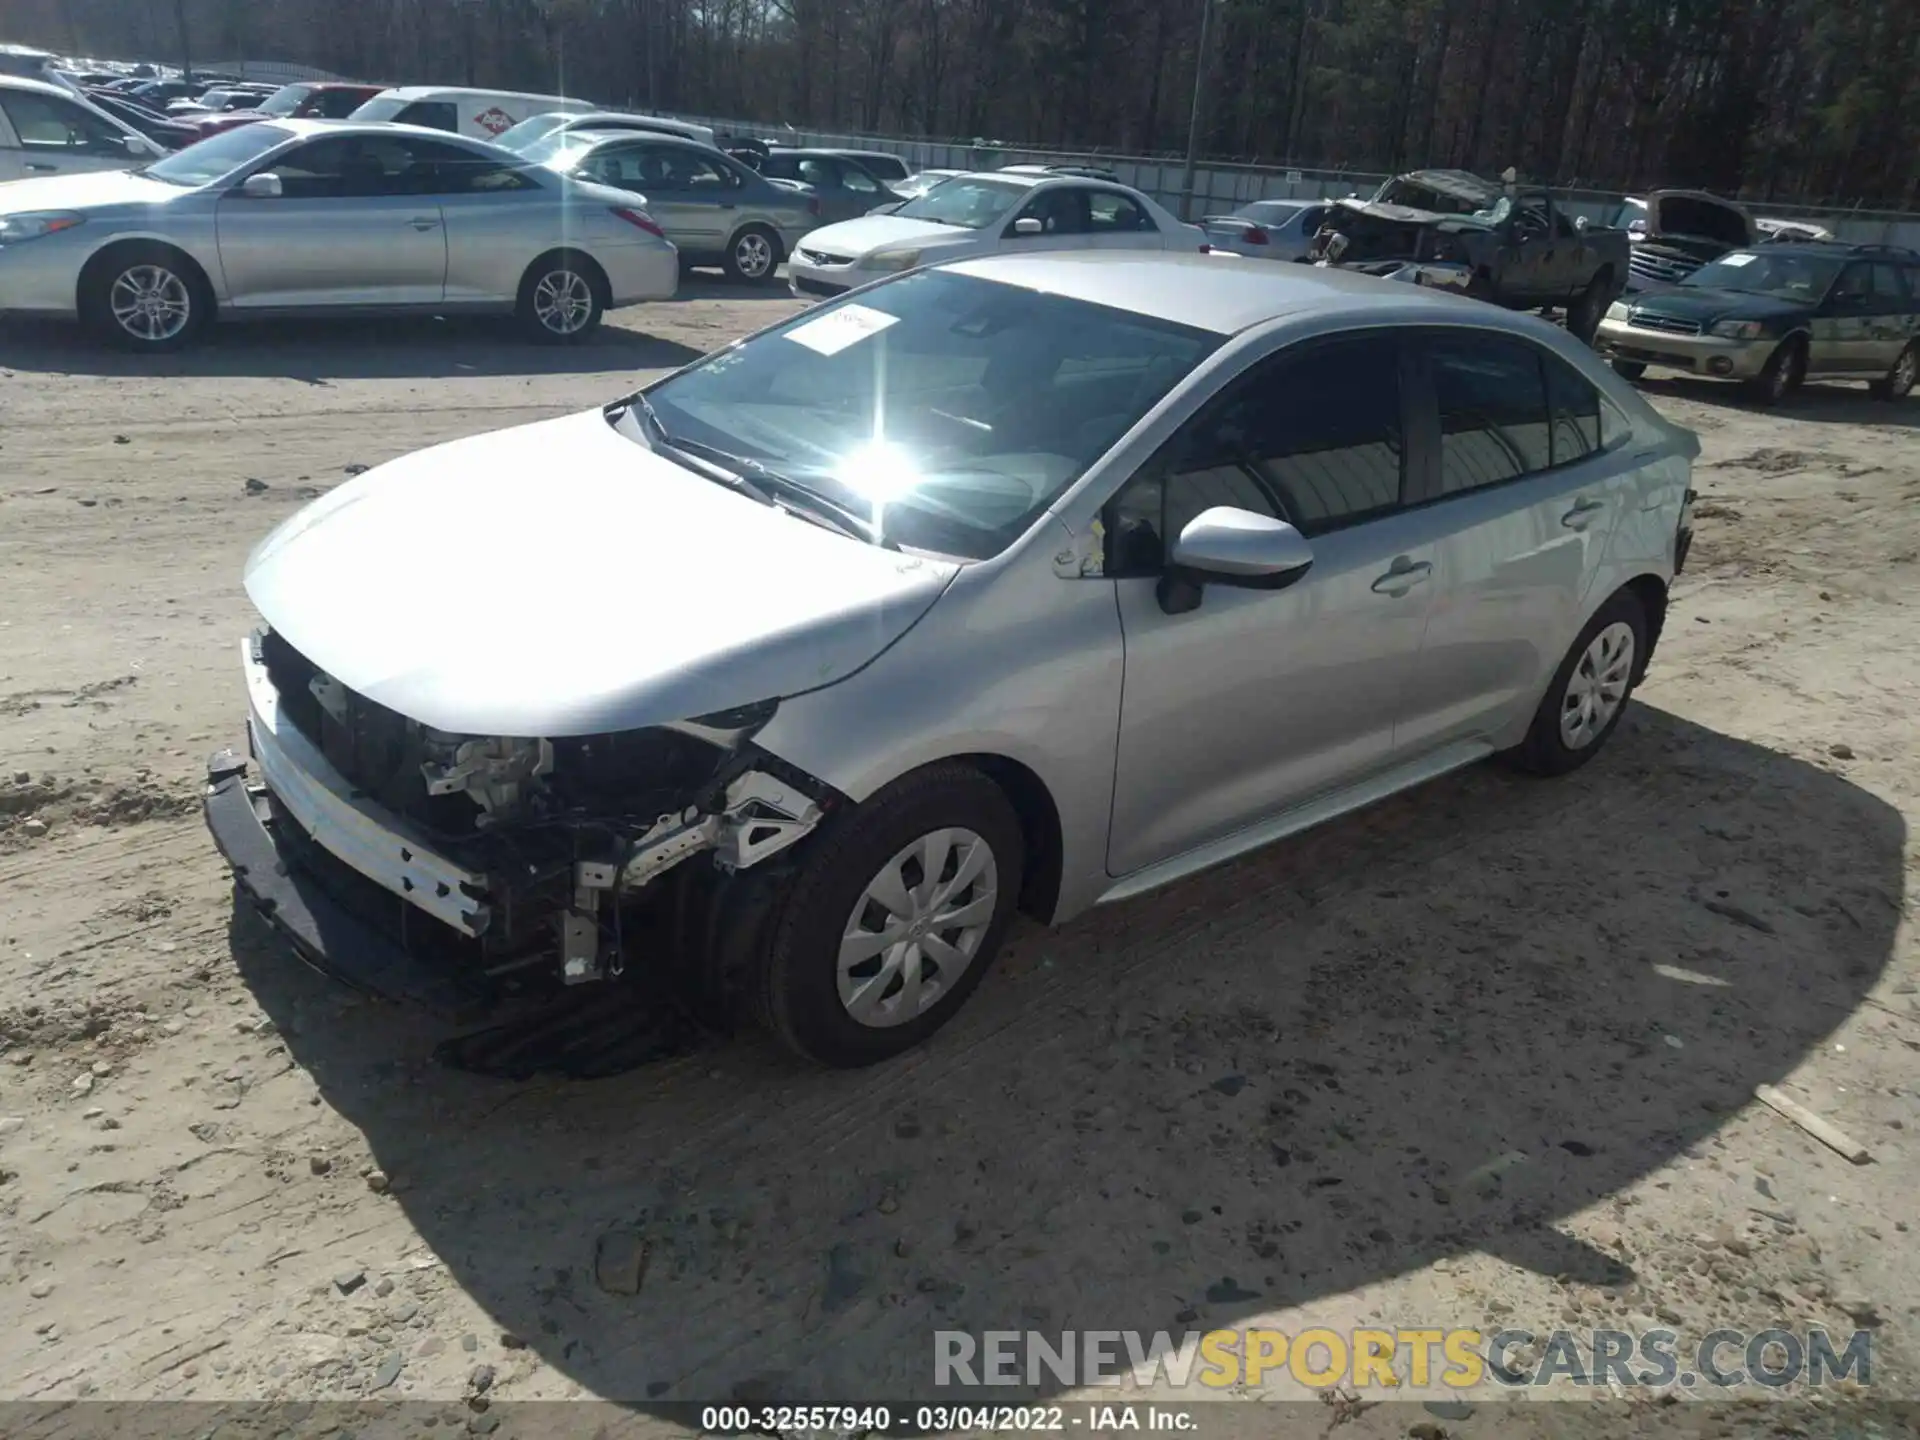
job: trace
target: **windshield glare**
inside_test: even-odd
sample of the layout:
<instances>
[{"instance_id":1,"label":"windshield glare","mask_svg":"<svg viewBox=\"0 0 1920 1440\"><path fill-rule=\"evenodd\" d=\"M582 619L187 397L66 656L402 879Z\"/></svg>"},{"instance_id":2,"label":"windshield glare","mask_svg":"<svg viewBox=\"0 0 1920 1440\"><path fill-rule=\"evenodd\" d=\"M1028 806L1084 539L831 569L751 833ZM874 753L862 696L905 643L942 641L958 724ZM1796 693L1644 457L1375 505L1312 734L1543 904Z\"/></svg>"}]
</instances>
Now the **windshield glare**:
<instances>
[{"instance_id":1,"label":"windshield glare","mask_svg":"<svg viewBox=\"0 0 1920 1440\"><path fill-rule=\"evenodd\" d=\"M492 143L507 149L528 154L535 143L546 139L565 124L566 118L563 114L554 113L535 116L511 126L494 139Z\"/></svg>"},{"instance_id":2,"label":"windshield glare","mask_svg":"<svg viewBox=\"0 0 1920 1440\"><path fill-rule=\"evenodd\" d=\"M565 171L573 169L595 143L608 139L608 133L570 129L547 134L520 147L518 152L526 162Z\"/></svg>"},{"instance_id":3,"label":"windshield glare","mask_svg":"<svg viewBox=\"0 0 1920 1440\"><path fill-rule=\"evenodd\" d=\"M291 137L289 132L264 122L235 129L188 146L138 172L145 176L181 186L199 186L211 183L247 165Z\"/></svg>"},{"instance_id":4,"label":"windshield glare","mask_svg":"<svg viewBox=\"0 0 1920 1440\"><path fill-rule=\"evenodd\" d=\"M1029 187L1017 183L976 177L960 177L941 184L893 212L897 217L926 220L971 229L983 228L1002 219L1028 191Z\"/></svg>"},{"instance_id":5,"label":"windshield glare","mask_svg":"<svg viewBox=\"0 0 1920 1440\"><path fill-rule=\"evenodd\" d=\"M261 113L277 116L292 116L310 93L309 87L302 85L287 85L276 91L256 107Z\"/></svg>"},{"instance_id":6,"label":"windshield glare","mask_svg":"<svg viewBox=\"0 0 1920 1440\"><path fill-rule=\"evenodd\" d=\"M1793 255L1769 255L1751 252L1735 252L1702 267L1680 282L1683 286L1738 292L1807 303L1818 303L1825 295L1845 262L1834 258Z\"/></svg>"},{"instance_id":7,"label":"windshield glare","mask_svg":"<svg viewBox=\"0 0 1920 1440\"><path fill-rule=\"evenodd\" d=\"M369 100L353 111L349 118L356 121L381 122L391 121L405 109L409 102L403 98L381 95Z\"/></svg>"},{"instance_id":8,"label":"windshield glare","mask_svg":"<svg viewBox=\"0 0 1920 1440\"><path fill-rule=\"evenodd\" d=\"M749 457L874 520L884 537L905 547L970 559L986 559L1008 546L1138 420L1223 341L1216 333L964 275L925 270L821 307L654 386L645 393L669 435Z\"/></svg>"}]
</instances>

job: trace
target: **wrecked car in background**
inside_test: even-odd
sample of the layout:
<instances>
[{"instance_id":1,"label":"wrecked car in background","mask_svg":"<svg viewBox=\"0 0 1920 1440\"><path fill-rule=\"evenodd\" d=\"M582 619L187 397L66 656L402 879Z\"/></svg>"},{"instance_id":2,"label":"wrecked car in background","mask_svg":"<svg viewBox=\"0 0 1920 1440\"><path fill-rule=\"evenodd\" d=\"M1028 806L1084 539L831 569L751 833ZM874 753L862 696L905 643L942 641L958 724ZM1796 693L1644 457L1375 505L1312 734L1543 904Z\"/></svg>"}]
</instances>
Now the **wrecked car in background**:
<instances>
[{"instance_id":1,"label":"wrecked car in background","mask_svg":"<svg viewBox=\"0 0 1920 1440\"><path fill-rule=\"evenodd\" d=\"M1566 309L1568 331L1589 341L1609 305L1622 293L1628 277L1630 242L1625 232L1591 225L1563 210L1545 187L1518 186L1510 176L1501 184L1462 171L1426 169L1387 180L1370 200L1342 199L1330 206L1310 254L1315 261L1461 292L1512 309Z\"/></svg>"},{"instance_id":2,"label":"wrecked car in background","mask_svg":"<svg viewBox=\"0 0 1920 1440\"><path fill-rule=\"evenodd\" d=\"M1657 293L1681 282L1701 267L1730 252L1750 247L1760 238L1754 222L1742 206L1701 191L1667 190L1653 192L1645 197L1630 197L1624 202L1631 217L1625 227L1632 245L1626 294Z\"/></svg>"}]
</instances>

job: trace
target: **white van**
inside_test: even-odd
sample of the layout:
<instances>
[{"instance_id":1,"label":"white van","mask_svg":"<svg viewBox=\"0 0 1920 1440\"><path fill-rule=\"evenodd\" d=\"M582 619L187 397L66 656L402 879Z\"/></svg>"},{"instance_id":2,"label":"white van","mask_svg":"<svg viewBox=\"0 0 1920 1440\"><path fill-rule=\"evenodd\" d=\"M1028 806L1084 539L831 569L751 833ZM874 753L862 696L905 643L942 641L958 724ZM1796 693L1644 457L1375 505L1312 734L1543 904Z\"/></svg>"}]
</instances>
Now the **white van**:
<instances>
[{"instance_id":1,"label":"white van","mask_svg":"<svg viewBox=\"0 0 1920 1440\"><path fill-rule=\"evenodd\" d=\"M601 108L590 102L555 96L515 92L420 86L388 89L360 106L348 118L358 121L379 121L417 125L490 141L531 116L552 112L585 113Z\"/></svg>"},{"instance_id":2,"label":"white van","mask_svg":"<svg viewBox=\"0 0 1920 1440\"><path fill-rule=\"evenodd\" d=\"M0 74L0 182L105 170L127 170L161 157L162 148L82 98L55 84Z\"/></svg>"}]
</instances>

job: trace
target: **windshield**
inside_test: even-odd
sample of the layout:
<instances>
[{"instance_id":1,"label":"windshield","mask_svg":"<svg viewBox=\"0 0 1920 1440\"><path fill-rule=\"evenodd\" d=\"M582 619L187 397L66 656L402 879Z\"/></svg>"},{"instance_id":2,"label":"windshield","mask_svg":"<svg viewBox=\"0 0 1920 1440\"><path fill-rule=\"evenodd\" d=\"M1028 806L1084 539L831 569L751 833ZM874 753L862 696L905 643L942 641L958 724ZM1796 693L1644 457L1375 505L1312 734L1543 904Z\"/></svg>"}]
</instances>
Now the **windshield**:
<instances>
[{"instance_id":1,"label":"windshield","mask_svg":"<svg viewBox=\"0 0 1920 1440\"><path fill-rule=\"evenodd\" d=\"M138 172L144 176L177 185L192 187L211 183L250 163L291 137L290 132L264 122L232 130L188 146Z\"/></svg>"},{"instance_id":2,"label":"windshield","mask_svg":"<svg viewBox=\"0 0 1920 1440\"><path fill-rule=\"evenodd\" d=\"M560 113L551 113L531 117L510 127L494 139L492 143L507 149L527 154L532 145L549 137L566 123L567 116Z\"/></svg>"},{"instance_id":3,"label":"windshield","mask_svg":"<svg viewBox=\"0 0 1920 1440\"><path fill-rule=\"evenodd\" d=\"M1743 251L1730 254L1700 268L1680 282L1683 286L1766 296L1779 299L1814 304L1822 300L1845 262L1839 259L1798 255L1771 255Z\"/></svg>"},{"instance_id":4,"label":"windshield","mask_svg":"<svg viewBox=\"0 0 1920 1440\"><path fill-rule=\"evenodd\" d=\"M1012 542L1128 429L1223 341L1219 335L1133 313L935 269L918 272L812 311L661 382L645 393L668 436L758 462L866 517L891 544L964 558L987 559Z\"/></svg>"},{"instance_id":5,"label":"windshield","mask_svg":"<svg viewBox=\"0 0 1920 1440\"><path fill-rule=\"evenodd\" d=\"M409 103L405 98L384 94L369 100L352 112L348 118L358 121L377 122L393 121Z\"/></svg>"},{"instance_id":6,"label":"windshield","mask_svg":"<svg viewBox=\"0 0 1920 1440\"><path fill-rule=\"evenodd\" d=\"M261 113L276 116L293 116L311 92L310 87L302 85L288 85L281 87L256 107Z\"/></svg>"},{"instance_id":7,"label":"windshield","mask_svg":"<svg viewBox=\"0 0 1920 1440\"><path fill-rule=\"evenodd\" d=\"M1028 192L1030 187L1019 183L976 177L964 177L951 180L937 186L893 212L897 217L926 220L969 229L979 229L1000 221Z\"/></svg>"}]
</instances>

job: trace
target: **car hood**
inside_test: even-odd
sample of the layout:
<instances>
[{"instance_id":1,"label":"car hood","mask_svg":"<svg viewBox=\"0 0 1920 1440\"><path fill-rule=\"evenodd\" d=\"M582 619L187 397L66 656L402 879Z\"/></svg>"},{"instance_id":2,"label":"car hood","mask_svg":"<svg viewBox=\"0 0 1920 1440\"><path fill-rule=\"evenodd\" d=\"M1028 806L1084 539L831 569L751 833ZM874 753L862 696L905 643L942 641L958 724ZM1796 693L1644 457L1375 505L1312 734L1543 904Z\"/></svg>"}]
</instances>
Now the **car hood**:
<instances>
[{"instance_id":1,"label":"car hood","mask_svg":"<svg viewBox=\"0 0 1920 1440\"><path fill-rule=\"evenodd\" d=\"M870 215L830 225L810 232L802 241L806 248L838 255L861 255L887 246L913 243L930 244L941 243L962 245L979 239L981 232L930 221L904 218L894 215Z\"/></svg>"},{"instance_id":2,"label":"car hood","mask_svg":"<svg viewBox=\"0 0 1920 1440\"><path fill-rule=\"evenodd\" d=\"M294 514L257 546L246 565L244 587L263 618L309 661L353 691L428 726L455 733L529 737L603 733L686 719L828 685L854 673L905 633L940 596L959 566L868 545L759 503L678 466L617 432L596 410L430 448L362 474Z\"/></svg>"},{"instance_id":3,"label":"car hood","mask_svg":"<svg viewBox=\"0 0 1920 1440\"><path fill-rule=\"evenodd\" d=\"M37 211L84 209L103 206L165 204L191 193L189 189L142 177L129 170L85 172L62 176L15 181L0 185L0 213L16 214Z\"/></svg>"},{"instance_id":4,"label":"car hood","mask_svg":"<svg viewBox=\"0 0 1920 1440\"><path fill-rule=\"evenodd\" d=\"M1722 319L1762 320L1804 317L1814 309L1810 304L1760 295L1681 285L1652 295L1634 305L1635 310L1677 319L1708 323Z\"/></svg>"}]
</instances>

